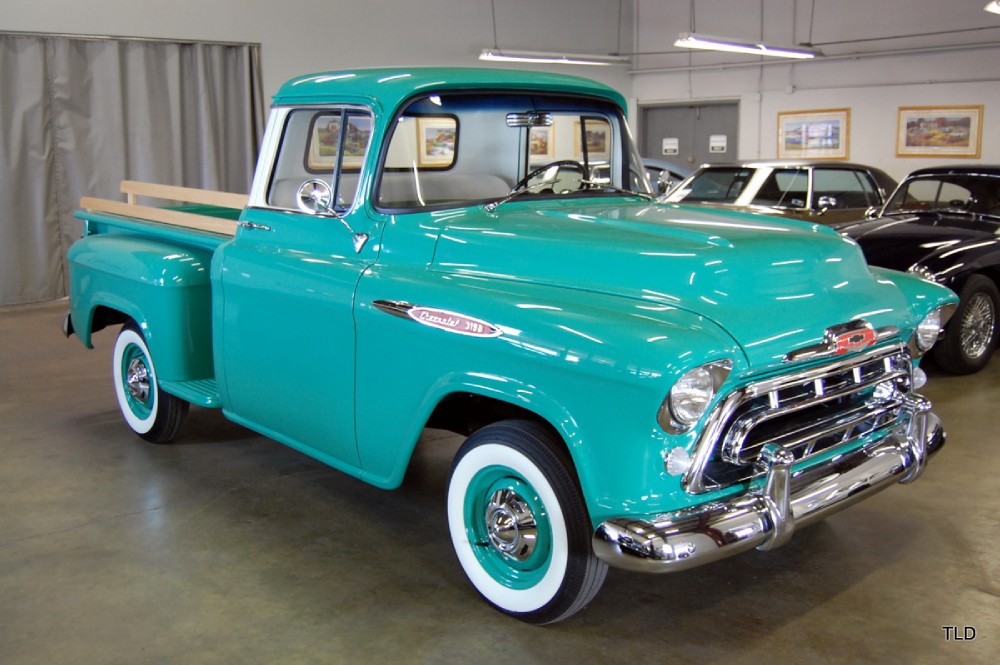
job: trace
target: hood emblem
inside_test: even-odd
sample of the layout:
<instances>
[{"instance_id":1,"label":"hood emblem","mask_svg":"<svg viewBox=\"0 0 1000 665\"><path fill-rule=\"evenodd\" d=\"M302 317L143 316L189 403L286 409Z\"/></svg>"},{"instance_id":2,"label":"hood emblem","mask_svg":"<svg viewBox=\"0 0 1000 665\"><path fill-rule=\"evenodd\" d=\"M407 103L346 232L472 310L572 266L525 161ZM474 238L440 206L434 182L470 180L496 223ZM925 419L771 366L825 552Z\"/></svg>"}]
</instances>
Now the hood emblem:
<instances>
[{"instance_id":1,"label":"hood emblem","mask_svg":"<svg viewBox=\"0 0 1000 665\"><path fill-rule=\"evenodd\" d=\"M783 362L791 362L831 357L857 352L868 348L880 341L898 334L900 329L890 326L876 330L869 322L859 319L846 323L827 328L824 334L824 340L818 344L802 348L789 353L783 358Z\"/></svg>"},{"instance_id":2,"label":"hood emblem","mask_svg":"<svg viewBox=\"0 0 1000 665\"><path fill-rule=\"evenodd\" d=\"M502 332L498 327L484 320L447 310L430 307L418 306L405 302L399 301L377 300L372 303L378 310L403 318L407 318L423 325L450 332L467 336L491 338L500 336Z\"/></svg>"},{"instance_id":3,"label":"hood emblem","mask_svg":"<svg viewBox=\"0 0 1000 665\"><path fill-rule=\"evenodd\" d=\"M836 347L834 355L839 355L862 350L875 344L878 338L876 332L870 326L857 331L851 331L838 334L834 339Z\"/></svg>"}]
</instances>

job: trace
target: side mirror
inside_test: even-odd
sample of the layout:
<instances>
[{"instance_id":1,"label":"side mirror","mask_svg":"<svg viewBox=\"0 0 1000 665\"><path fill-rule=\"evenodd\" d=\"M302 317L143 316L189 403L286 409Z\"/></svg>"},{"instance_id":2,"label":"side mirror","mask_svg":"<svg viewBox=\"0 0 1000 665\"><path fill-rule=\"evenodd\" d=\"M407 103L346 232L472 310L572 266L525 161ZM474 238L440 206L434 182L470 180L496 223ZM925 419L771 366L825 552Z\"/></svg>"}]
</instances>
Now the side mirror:
<instances>
[{"instance_id":1,"label":"side mirror","mask_svg":"<svg viewBox=\"0 0 1000 665\"><path fill-rule=\"evenodd\" d=\"M658 179L657 184L657 189L659 194L662 195L666 193L672 189L678 182L668 176L663 178L662 174Z\"/></svg>"},{"instance_id":2,"label":"side mirror","mask_svg":"<svg viewBox=\"0 0 1000 665\"><path fill-rule=\"evenodd\" d=\"M837 197L825 195L818 198L817 202L819 209L819 214L824 214L829 208L836 208L838 202Z\"/></svg>"},{"instance_id":3,"label":"side mirror","mask_svg":"<svg viewBox=\"0 0 1000 665\"><path fill-rule=\"evenodd\" d=\"M306 214L333 213L332 206L333 191L329 184L321 180L315 179L304 182L298 189L296 197L297 207Z\"/></svg>"},{"instance_id":4,"label":"side mirror","mask_svg":"<svg viewBox=\"0 0 1000 665\"><path fill-rule=\"evenodd\" d=\"M333 194L331 186L326 182L316 179L305 182L297 189L296 202L299 209L306 214L314 215L322 213L336 217L352 235L352 240L356 254L361 251L369 239L368 234L355 232L344 218L335 211L332 206Z\"/></svg>"}]
</instances>

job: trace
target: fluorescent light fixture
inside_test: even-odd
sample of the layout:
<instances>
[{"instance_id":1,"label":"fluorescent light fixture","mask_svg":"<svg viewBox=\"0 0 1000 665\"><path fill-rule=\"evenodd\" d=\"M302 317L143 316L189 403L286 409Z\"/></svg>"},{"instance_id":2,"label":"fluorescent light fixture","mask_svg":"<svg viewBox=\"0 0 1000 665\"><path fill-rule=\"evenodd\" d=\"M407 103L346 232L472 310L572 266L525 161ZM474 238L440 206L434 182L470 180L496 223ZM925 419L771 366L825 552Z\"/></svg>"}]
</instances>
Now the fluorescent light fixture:
<instances>
[{"instance_id":1,"label":"fluorescent light fixture","mask_svg":"<svg viewBox=\"0 0 1000 665\"><path fill-rule=\"evenodd\" d=\"M802 47L781 47L758 43L692 33L681 33L673 45L678 47L768 56L798 59L810 59L822 54L818 50Z\"/></svg>"},{"instance_id":2,"label":"fluorescent light fixture","mask_svg":"<svg viewBox=\"0 0 1000 665\"><path fill-rule=\"evenodd\" d=\"M548 52L534 51L503 50L495 48L482 49L479 59L484 61L515 62L541 64L558 64L606 66L616 64L623 64L629 62L629 58L625 56L578 54L564 54Z\"/></svg>"},{"instance_id":3,"label":"fluorescent light fixture","mask_svg":"<svg viewBox=\"0 0 1000 665\"><path fill-rule=\"evenodd\" d=\"M987 4L984 8L985 11L1000 14L1000 0L993 0Z\"/></svg>"}]
</instances>

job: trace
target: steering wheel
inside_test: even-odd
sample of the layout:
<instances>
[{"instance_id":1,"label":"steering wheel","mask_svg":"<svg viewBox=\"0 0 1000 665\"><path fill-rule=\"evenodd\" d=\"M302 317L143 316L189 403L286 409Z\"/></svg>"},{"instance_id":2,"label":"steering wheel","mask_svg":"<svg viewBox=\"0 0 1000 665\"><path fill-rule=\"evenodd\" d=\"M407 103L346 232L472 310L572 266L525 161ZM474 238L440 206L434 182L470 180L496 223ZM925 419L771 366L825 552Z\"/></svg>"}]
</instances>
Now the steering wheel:
<instances>
[{"instance_id":1,"label":"steering wheel","mask_svg":"<svg viewBox=\"0 0 1000 665\"><path fill-rule=\"evenodd\" d=\"M564 159L550 162L531 171L514 185L510 192L514 192L524 187L535 177L553 167L572 167L580 172L582 178L586 177L586 171L582 163L574 160Z\"/></svg>"}]
</instances>

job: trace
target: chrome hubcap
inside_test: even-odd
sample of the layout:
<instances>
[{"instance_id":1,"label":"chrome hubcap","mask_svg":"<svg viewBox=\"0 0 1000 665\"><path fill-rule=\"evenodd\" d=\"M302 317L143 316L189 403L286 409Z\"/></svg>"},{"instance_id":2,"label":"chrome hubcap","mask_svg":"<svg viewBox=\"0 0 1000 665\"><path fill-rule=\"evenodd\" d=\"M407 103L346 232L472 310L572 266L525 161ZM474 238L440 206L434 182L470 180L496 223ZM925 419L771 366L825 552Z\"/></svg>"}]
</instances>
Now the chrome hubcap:
<instances>
[{"instance_id":1,"label":"chrome hubcap","mask_svg":"<svg viewBox=\"0 0 1000 665\"><path fill-rule=\"evenodd\" d=\"M140 402L144 402L148 399L150 392L150 387L148 370L141 358L134 358L128 365L126 372L126 385L131 395Z\"/></svg>"},{"instance_id":2,"label":"chrome hubcap","mask_svg":"<svg viewBox=\"0 0 1000 665\"><path fill-rule=\"evenodd\" d=\"M504 489L493 493L486 508L485 516L490 544L500 552L519 561L525 561L530 558L537 544L537 526L535 517L527 503L515 491Z\"/></svg>"},{"instance_id":3,"label":"chrome hubcap","mask_svg":"<svg viewBox=\"0 0 1000 665\"><path fill-rule=\"evenodd\" d=\"M970 358L977 358L986 352L992 340L996 321L994 308L992 300L986 294L978 293L970 300L961 324L961 346L964 354Z\"/></svg>"}]
</instances>

